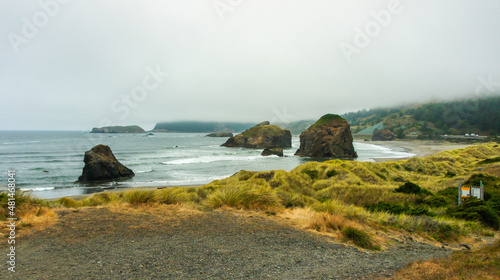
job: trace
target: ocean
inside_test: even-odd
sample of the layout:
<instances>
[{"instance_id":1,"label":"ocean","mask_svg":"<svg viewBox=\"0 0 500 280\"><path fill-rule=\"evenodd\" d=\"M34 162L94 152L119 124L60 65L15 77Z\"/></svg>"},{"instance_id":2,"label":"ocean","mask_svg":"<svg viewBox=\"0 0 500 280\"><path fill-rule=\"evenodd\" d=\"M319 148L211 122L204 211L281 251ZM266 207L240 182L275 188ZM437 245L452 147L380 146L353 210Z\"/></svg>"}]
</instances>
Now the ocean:
<instances>
[{"instance_id":1,"label":"ocean","mask_svg":"<svg viewBox=\"0 0 500 280\"><path fill-rule=\"evenodd\" d=\"M300 145L298 136L292 137L292 148L284 151L286 157L281 158L274 156L266 157L260 156L261 150L220 147L228 138L216 138L204 137L207 133L157 133L146 137L141 134L95 134L79 131L0 131L0 186L4 187L8 184L8 170L15 170L16 186L25 191L30 191L34 196L47 199L98 192L116 188L155 186L181 186L206 184L214 180L228 177L241 170L257 171L283 169L288 171L311 159L297 157L293 155ZM109 145L115 156L120 162L134 171L136 176L130 179L89 185L74 183L82 173L84 152L99 144ZM402 158L415 156L401 149L384 147L367 143L354 143L358 156L357 161L372 161L376 158Z\"/></svg>"}]
</instances>

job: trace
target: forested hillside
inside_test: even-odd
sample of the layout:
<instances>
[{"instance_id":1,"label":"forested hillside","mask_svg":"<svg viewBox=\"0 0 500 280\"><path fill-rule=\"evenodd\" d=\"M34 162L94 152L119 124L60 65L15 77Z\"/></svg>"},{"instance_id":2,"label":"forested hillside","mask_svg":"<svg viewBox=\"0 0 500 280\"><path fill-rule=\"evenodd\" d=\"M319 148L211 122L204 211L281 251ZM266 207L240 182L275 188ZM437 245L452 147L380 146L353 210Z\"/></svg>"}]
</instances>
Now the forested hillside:
<instances>
[{"instance_id":1,"label":"forested hillside","mask_svg":"<svg viewBox=\"0 0 500 280\"><path fill-rule=\"evenodd\" d=\"M342 115L350 123L354 133L364 132L362 130L378 124L393 131L395 133L402 137L410 135L419 136L422 138L432 138L444 134L458 134L473 133L483 135L495 135L500 134L500 95L479 99L469 99L457 101L445 102L436 102L425 104L395 108L363 110Z\"/></svg>"}]
</instances>

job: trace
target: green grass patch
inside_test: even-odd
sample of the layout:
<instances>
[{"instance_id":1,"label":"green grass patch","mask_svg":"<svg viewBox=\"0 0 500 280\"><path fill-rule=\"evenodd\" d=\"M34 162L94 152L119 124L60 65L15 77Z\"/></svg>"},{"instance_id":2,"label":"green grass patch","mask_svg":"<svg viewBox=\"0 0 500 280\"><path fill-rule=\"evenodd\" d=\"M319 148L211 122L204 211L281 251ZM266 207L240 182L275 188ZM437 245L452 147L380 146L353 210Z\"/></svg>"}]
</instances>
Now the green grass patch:
<instances>
[{"instance_id":1,"label":"green grass patch","mask_svg":"<svg viewBox=\"0 0 500 280\"><path fill-rule=\"evenodd\" d=\"M212 209L219 208L223 206L228 206L243 209L259 209L263 210L275 208L281 206L281 202L275 191L271 188L266 186L240 185L235 186L225 187L217 190L208 196L205 202L205 205Z\"/></svg>"},{"instance_id":2,"label":"green grass patch","mask_svg":"<svg viewBox=\"0 0 500 280\"><path fill-rule=\"evenodd\" d=\"M315 180L319 178L319 171L315 170L304 170L301 172L307 175L313 180Z\"/></svg>"},{"instance_id":3,"label":"green grass patch","mask_svg":"<svg viewBox=\"0 0 500 280\"><path fill-rule=\"evenodd\" d=\"M123 197L126 203L127 202L133 204L144 204L156 202L155 201L154 191L140 190L133 190L131 191L127 191L123 193Z\"/></svg>"},{"instance_id":4,"label":"green grass patch","mask_svg":"<svg viewBox=\"0 0 500 280\"><path fill-rule=\"evenodd\" d=\"M332 122L341 122L345 121L345 119L338 115L334 114L328 114L324 115L309 128L319 127Z\"/></svg>"}]
</instances>

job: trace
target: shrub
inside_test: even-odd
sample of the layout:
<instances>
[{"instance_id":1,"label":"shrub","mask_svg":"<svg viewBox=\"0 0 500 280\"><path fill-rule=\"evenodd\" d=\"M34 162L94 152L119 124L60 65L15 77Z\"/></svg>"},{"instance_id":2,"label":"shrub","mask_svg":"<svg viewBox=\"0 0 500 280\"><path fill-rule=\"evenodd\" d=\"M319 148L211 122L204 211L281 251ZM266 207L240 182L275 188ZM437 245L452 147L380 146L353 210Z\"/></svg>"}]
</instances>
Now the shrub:
<instances>
[{"instance_id":1,"label":"shrub","mask_svg":"<svg viewBox=\"0 0 500 280\"><path fill-rule=\"evenodd\" d=\"M334 176L338 175L338 172L335 170L330 170L326 172L326 176L329 178L333 177Z\"/></svg>"},{"instance_id":2,"label":"shrub","mask_svg":"<svg viewBox=\"0 0 500 280\"><path fill-rule=\"evenodd\" d=\"M484 173L474 173L469 179L465 181L464 185L480 186L480 180L484 184L485 188L492 189L496 189L500 188L499 186L500 182L500 178Z\"/></svg>"},{"instance_id":3,"label":"shrub","mask_svg":"<svg viewBox=\"0 0 500 280\"><path fill-rule=\"evenodd\" d=\"M304 170L301 172L307 175L313 180L318 179L319 177L319 172L316 170Z\"/></svg>"},{"instance_id":4,"label":"shrub","mask_svg":"<svg viewBox=\"0 0 500 280\"><path fill-rule=\"evenodd\" d=\"M364 231L361 230L353 227L346 227L342 229L342 233L346 239L350 240L359 247L371 250L380 250L380 246L377 245L373 243L369 234Z\"/></svg>"},{"instance_id":5,"label":"shrub","mask_svg":"<svg viewBox=\"0 0 500 280\"><path fill-rule=\"evenodd\" d=\"M424 204L429 206L433 208L445 207L449 205L448 201L443 197L439 196L431 196L429 197L425 197L424 199L420 198L417 198L416 203L417 204Z\"/></svg>"},{"instance_id":6,"label":"shrub","mask_svg":"<svg viewBox=\"0 0 500 280\"><path fill-rule=\"evenodd\" d=\"M412 216L435 216L435 214L425 207L419 207L413 208L408 204L402 205L401 203L379 202L380 203L373 204L366 207L369 210L373 212L386 212L397 215L404 214Z\"/></svg>"},{"instance_id":7,"label":"shrub","mask_svg":"<svg viewBox=\"0 0 500 280\"><path fill-rule=\"evenodd\" d=\"M399 192L409 194L417 194L432 195L432 194L429 190L422 188L416 184L411 182L406 182L405 184L395 189L396 192Z\"/></svg>"},{"instance_id":8,"label":"shrub","mask_svg":"<svg viewBox=\"0 0 500 280\"><path fill-rule=\"evenodd\" d=\"M493 163L500 162L500 157L496 157L494 158L490 158L483 160L477 163L480 164L488 164Z\"/></svg>"},{"instance_id":9,"label":"shrub","mask_svg":"<svg viewBox=\"0 0 500 280\"><path fill-rule=\"evenodd\" d=\"M496 230L498 230L500 226L500 219L498 215L489 207L487 205L485 201L480 200L473 198L468 198L462 203L464 204L454 207L450 207L446 212L448 215L466 220L473 221L480 221L483 225L488 226Z\"/></svg>"},{"instance_id":10,"label":"shrub","mask_svg":"<svg viewBox=\"0 0 500 280\"><path fill-rule=\"evenodd\" d=\"M404 207L399 203L379 202L378 203L370 205L369 204L366 208L370 211L375 212L387 212L393 214L401 214L405 213L407 209Z\"/></svg>"},{"instance_id":11,"label":"shrub","mask_svg":"<svg viewBox=\"0 0 500 280\"><path fill-rule=\"evenodd\" d=\"M447 174L446 172L445 177L450 178L457 176L456 175L456 173L449 171L447 171Z\"/></svg>"}]
</instances>

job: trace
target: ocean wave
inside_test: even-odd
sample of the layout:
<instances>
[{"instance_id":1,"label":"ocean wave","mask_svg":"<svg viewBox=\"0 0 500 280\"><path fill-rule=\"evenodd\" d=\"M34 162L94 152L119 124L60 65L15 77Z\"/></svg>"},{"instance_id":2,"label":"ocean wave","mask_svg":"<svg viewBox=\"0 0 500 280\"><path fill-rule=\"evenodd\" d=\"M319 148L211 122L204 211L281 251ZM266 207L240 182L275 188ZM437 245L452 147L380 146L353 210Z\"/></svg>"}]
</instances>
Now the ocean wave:
<instances>
[{"instance_id":1,"label":"ocean wave","mask_svg":"<svg viewBox=\"0 0 500 280\"><path fill-rule=\"evenodd\" d=\"M372 155L371 154L370 158L403 158L412 157L416 156L416 154L407 152L399 151L386 147L378 145L373 144L361 143L354 143L355 145L355 150L359 152L360 151L365 151L378 153L380 154Z\"/></svg>"},{"instance_id":2,"label":"ocean wave","mask_svg":"<svg viewBox=\"0 0 500 280\"><path fill-rule=\"evenodd\" d=\"M153 171L153 169L151 168L147 170L137 171L134 173L140 173L138 174L143 173L148 173Z\"/></svg>"},{"instance_id":3,"label":"ocean wave","mask_svg":"<svg viewBox=\"0 0 500 280\"><path fill-rule=\"evenodd\" d=\"M193 158L188 158L163 162L163 164L168 165L180 165L198 163L206 163L222 161L250 161L255 160L261 158L260 156L203 156L199 157Z\"/></svg>"},{"instance_id":4,"label":"ocean wave","mask_svg":"<svg viewBox=\"0 0 500 280\"><path fill-rule=\"evenodd\" d=\"M23 191L42 191L51 190L55 189L55 187L21 187L20 189Z\"/></svg>"},{"instance_id":5,"label":"ocean wave","mask_svg":"<svg viewBox=\"0 0 500 280\"><path fill-rule=\"evenodd\" d=\"M19 142L4 142L1 144L6 145L24 144L29 144L38 143L42 141L21 141Z\"/></svg>"}]
</instances>

